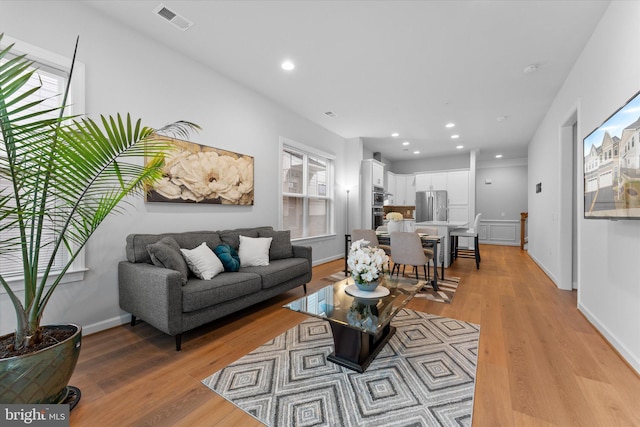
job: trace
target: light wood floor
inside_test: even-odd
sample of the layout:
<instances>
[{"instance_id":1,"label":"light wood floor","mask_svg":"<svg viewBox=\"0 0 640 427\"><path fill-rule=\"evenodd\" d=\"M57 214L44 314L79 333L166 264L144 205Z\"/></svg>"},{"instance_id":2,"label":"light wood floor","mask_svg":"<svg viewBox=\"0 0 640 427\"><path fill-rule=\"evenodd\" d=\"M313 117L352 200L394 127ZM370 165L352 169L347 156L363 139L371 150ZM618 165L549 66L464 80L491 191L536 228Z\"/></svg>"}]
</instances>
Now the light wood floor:
<instances>
[{"instance_id":1,"label":"light wood floor","mask_svg":"<svg viewBox=\"0 0 640 427\"><path fill-rule=\"evenodd\" d=\"M473 420L473 426L640 426L640 379L576 309L576 292L560 291L523 251L516 247L488 246L481 246L482 261L480 270L476 270L473 259L461 259L445 274L461 277L461 285L451 305L414 299L407 306L412 309L481 324L481 330ZM181 352L175 352L172 338L143 323L132 328L126 325L85 337L79 362L70 383L82 389L82 399L71 415L71 426L125 426L129 425L184 426L257 426L262 425L201 384L201 380L303 320L306 316L280 308L283 304L303 295L299 288L222 320L184 334ZM309 290L313 291L328 284L320 279L341 269L344 261L335 261L314 268Z\"/></svg>"}]
</instances>

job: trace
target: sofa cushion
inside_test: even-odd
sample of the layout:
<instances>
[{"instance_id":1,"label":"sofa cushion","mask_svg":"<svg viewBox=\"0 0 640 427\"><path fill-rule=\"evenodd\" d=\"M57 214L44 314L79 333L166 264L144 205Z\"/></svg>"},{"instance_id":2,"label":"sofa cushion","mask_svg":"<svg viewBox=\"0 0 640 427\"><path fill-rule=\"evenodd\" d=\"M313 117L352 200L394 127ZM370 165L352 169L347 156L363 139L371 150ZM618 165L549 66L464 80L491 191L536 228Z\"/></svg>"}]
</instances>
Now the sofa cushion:
<instances>
[{"instance_id":1,"label":"sofa cushion","mask_svg":"<svg viewBox=\"0 0 640 427\"><path fill-rule=\"evenodd\" d=\"M227 244L223 244L217 246L214 250L214 252L218 257L222 263L225 271L230 272L237 272L240 267L240 259L235 249Z\"/></svg>"},{"instance_id":2,"label":"sofa cushion","mask_svg":"<svg viewBox=\"0 0 640 427\"><path fill-rule=\"evenodd\" d=\"M259 230L259 237L271 237L272 239L269 255L269 260L275 260L289 258L293 257L293 252L290 234L290 230L277 231L273 230Z\"/></svg>"},{"instance_id":3,"label":"sofa cushion","mask_svg":"<svg viewBox=\"0 0 640 427\"><path fill-rule=\"evenodd\" d=\"M259 275L249 272L242 272L228 273L224 272L209 280L203 280L194 278L190 279L186 285L182 287L183 301L182 312L190 312L214 306L218 304L258 292L261 288L261 279Z\"/></svg>"},{"instance_id":4,"label":"sofa cushion","mask_svg":"<svg viewBox=\"0 0 640 427\"><path fill-rule=\"evenodd\" d=\"M180 251L180 247L174 238L167 236L154 243L146 245L146 248L153 264L160 267L178 271L181 275L182 279L182 285L186 284L189 272L189 269Z\"/></svg>"},{"instance_id":5,"label":"sofa cushion","mask_svg":"<svg viewBox=\"0 0 640 427\"><path fill-rule=\"evenodd\" d=\"M232 247L237 251L239 248L239 236L242 235L255 238L259 236L259 231L264 230L273 230L272 226L262 226L264 227L246 228L241 228L230 230L223 230L218 232L219 235L222 242L221 243L227 244Z\"/></svg>"},{"instance_id":6,"label":"sofa cushion","mask_svg":"<svg viewBox=\"0 0 640 427\"><path fill-rule=\"evenodd\" d=\"M287 258L289 259L273 260L268 266L250 267L241 267L240 272L243 273L252 273L259 274L262 278L262 288L267 289L278 285L289 280L308 273L309 271L309 263L307 259L303 258Z\"/></svg>"},{"instance_id":7,"label":"sofa cushion","mask_svg":"<svg viewBox=\"0 0 640 427\"><path fill-rule=\"evenodd\" d=\"M152 263L152 261L146 247L150 244L156 243L165 237L171 237L177 242L180 248L193 249L205 241L210 248L214 248L222 243L217 231L190 231L188 232L169 233L157 234L131 234L126 237L126 253L128 261L134 263L144 262L145 263Z\"/></svg>"},{"instance_id":8,"label":"sofa cushion","mask_svg":"<svg viewBox=\"0 0 640 427\"><path fill-rule=\"evenodd\" d=\"M208 246L204 241L201 245L191 250L182 248L181 251L190 269L199 279L210 280L220 273L224 271L224 267L220 260Z\"/></svg>"},{"instance_id":9,"label":"sofa cushion","mask_svg":"<svg viewBox=\"0 0 640 427\"><path fill-rule=\"evenodd\" d=\"M272 239L270 238L254 238L242 235L238 236L240 241L238 253L240 259L241 267L260 266L265 266L269 265L269 251Z\"/></svg>"}]
</instances>

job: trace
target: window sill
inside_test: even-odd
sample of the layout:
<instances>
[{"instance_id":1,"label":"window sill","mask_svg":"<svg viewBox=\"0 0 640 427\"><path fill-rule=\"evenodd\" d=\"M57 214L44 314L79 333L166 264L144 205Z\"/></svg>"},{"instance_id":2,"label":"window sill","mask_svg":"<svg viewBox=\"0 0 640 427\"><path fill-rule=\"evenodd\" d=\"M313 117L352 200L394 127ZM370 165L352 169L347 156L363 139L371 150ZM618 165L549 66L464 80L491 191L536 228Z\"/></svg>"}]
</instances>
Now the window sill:
<instances>
[{"instance_id":1,"label":"window sill","mask_svg":"<svg viewBox=\"0 0 640 427\"><path fill-rule=\"evenodd\" d=\"M334 234L328 234L326 235L317 236L311 237L305 237L301 238L291 239L292 244L312 243L314 242L328 240L334 239L337 236Z\"/></svg>"},{"instance_id":2,"label":"window sill","mask_svg":"<svg viewBox=\"0 0 640 427\"><path fill-rule=\"evenodd\" d=\"M84 273L89 269L83 268L70 271L68 271L61 280L60 284L68 283L77 282L84 280ZM24 292L23 281L22 276L11 276L6 279L9 285L14 292ZM51 284L58 276L57 274L51 274L47 282L47 286L48 288ZM4 287L0 287L0 294L5 294L7 293Z\"/></svg>"}]
</instances>

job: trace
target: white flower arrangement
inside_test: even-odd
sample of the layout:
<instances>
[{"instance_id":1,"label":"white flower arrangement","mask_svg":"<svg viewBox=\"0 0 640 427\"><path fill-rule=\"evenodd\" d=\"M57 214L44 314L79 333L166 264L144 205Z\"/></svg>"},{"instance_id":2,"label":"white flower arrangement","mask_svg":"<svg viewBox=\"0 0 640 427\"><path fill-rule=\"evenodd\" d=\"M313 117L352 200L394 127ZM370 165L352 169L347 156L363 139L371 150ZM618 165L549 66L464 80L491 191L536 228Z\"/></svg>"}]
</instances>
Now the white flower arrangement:
<instances>
[{"instance_id":1,"label":"white flower arrangement","mask_svg":"<svg viewBox=\"0 0 640 427\"><path fill-rule=\"evenodd\" d=\"M350 269L355 282L360 283L366 283L375 281L386 271L388 271L388 266L389 258L383 250L377 247L373 247L367 246L371 243L362 239L352 243L347 260L347 264Z\"/></svg>"},{"instance_id":2,"label":"white flower arrangement","mask_svg":"<svg viewBox=\"0 0 640 427\"><path fill-rule=\"evenodd\" d=\"M400 221L404 218L402 214L398 212L389 212L388 214L387 212L386 218L390 221Z\"/></svg>"}]
</instances>

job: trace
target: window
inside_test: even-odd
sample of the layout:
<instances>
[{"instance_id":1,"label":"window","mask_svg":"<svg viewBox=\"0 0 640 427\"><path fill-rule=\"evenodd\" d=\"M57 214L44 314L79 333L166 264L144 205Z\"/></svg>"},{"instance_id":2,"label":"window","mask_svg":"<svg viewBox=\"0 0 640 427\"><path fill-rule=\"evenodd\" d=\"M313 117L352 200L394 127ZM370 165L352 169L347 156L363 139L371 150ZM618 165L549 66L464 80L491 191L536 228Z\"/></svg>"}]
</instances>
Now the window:
<instances>
[{"instance_id":1,"label":"window","mask_svg":"<svg viewBox=\"0 0 640 427\"><path fill-rule=\"evenodd\" d=\"M292 239L316 237L332 234L333 230L334 205L333 198L333 156L288 140L283 141L281 151L281 228L291 230Z\"/></svg>"},{"instance_id":2,"label":"window","mask_svg":"<svg viewBox=\"0 0 640 427\"><path fill-rule=\"evenodd\" d=\"M21 102L27 103L41 99L46 100L36 108L45 109L60 106L61 98L69 78L70 59L57 55L8 37L4 36L2 40L2 47L15 43L12 53L17 54L25 53L31 60L35 61L34 66L38 71L31 78L26 88L40 86L42 87ZM83 64L76 62L70 95L67 103L72 106L64 111L68 114L76 114L82 111L84 107L84 68ZM22 270L22 265L19 253L0 255L0 268L5 278L10 278L9 283L13 285L21 284ZM82 252L74 261L72 266L65 276L64 282L81 280L84 269L84 256ZM46 243L53 242L56 236L54 229L47 234L43 234L44 241L41 245L41 268L45 267L44 263L48 261L45 248L52 247ZM57 253L52 276L64 266L69 258L69 253L63 248ZM0 191L4 192L12 184L8 181L0 179ZM10 239L9 231L0 232L0 240ZM55 205L48 210L49 214L55 214ZM52 115L57 116L53 111Z\"/></svg>"}]
</instances>

